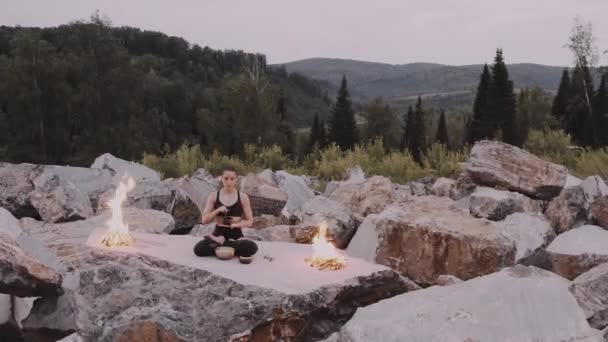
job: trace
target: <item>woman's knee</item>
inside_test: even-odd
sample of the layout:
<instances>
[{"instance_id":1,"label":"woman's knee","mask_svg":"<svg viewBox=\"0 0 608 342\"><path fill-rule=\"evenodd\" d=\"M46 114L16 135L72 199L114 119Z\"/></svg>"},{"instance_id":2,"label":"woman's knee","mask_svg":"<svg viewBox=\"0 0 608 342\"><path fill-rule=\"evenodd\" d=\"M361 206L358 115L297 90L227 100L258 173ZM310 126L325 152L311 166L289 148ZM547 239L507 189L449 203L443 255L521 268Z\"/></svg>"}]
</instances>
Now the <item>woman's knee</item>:
<instances>
[{"instance_id":1,"label":"woman's knee","mask_svg":"<svg viewBox=\"0 0 608 342\"><path fill-rule=\"evenodd\" d=\"M254 241L248 240L239 240L237 241L236 242L236 254L242 256L251 256L255 254L258 250L258 246L257 245Z\"/></svg>"},{"instance_id":2,"label":"woman's knee","mask_svg":"<svg viewBox=\"0 0 608 342\"><path fill-rule=\"evenodd\" d=\"M200 240L194 247L194 254L198 256L211 256L215 254L215 249L218 245L217 243L211 242L207 240Z\"/></svg>"}]
</instances>

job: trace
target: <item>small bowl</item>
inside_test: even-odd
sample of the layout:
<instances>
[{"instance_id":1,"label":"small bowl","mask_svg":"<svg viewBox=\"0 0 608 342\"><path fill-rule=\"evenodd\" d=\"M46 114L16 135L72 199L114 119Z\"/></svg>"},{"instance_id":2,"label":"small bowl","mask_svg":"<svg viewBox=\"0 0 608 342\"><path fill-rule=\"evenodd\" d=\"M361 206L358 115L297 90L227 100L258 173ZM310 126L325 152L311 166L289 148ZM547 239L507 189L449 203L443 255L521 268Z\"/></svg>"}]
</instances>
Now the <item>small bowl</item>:
<instances>
[{"instance_id":1,"label":"small bowl","mask_svg":"<svg viewBox=\"0 0 608 342\"><path fill-rule=\"evenodd\" d=\"M215 249L215 254L218 258L223 260L227 260L231 259L234 255L236 250L232 247L224 246L220 246L216 248Z\"/></svg>"},{"instance_id":2,"label":"small bowl","mask_svg":"<svg viewBox=\"0 0 608 342\"><path fill-rule=\"evenodd\" d=\"M240 256L239 259L240 262L244 264L250 264L252 262L253 258L253 256L246 257L244 256Z\"/></svg>"}]
</instances>

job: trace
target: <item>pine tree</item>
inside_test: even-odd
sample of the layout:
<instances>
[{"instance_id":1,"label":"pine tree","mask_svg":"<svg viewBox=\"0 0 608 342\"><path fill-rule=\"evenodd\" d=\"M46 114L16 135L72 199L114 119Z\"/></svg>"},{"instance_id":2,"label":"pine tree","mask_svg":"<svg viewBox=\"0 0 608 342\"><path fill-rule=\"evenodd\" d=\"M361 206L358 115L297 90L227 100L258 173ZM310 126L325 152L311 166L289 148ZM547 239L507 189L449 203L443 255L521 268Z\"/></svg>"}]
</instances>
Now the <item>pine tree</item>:
<instances>
[{"instance_id":1,"label":"pine tree","mask_svg":"<svg viewBox=\"0 0 608 342\"><path fill-rule=\"evenodd\" d=\"M329 136L330 141L334 142L343 150L351 149L358 141L358 137L354 115L354 113L347 86L347 81L345 76L343 76L340 88L336 99L336 103L333 110L333 114L331 119Z\"/></svg>"},{"instance_id":2,"label":"pine tree","mask_svg":"<svg viewBox=\"0 0 608 342\"><path fill-rule=\"evenodd\" d=\"M522 89L519 94L519 99L517 105L517 111L515 123L516 132L515 139L513 143L514 146L522 147L526 141L528 137L529 129L530 125L529 120L529 104L531 95L531 91L527 89Z\"/></svg>"},{"instance_id":3,"label":"pine tree","mask_svg":"<svg viewBox=\"0 0 608 342\"><path fill-rule=\"evenodd\" d=\"M414 134L414 114L413 109L409 105L407 113L404 117L404 129L402 139L402 151L408 150L409 151L412 144L412 138Z\"/></svg>"},{"instance_id":4,"label":"pine tree","mask_svg":"<svg viewBox=\"0 0 608 342\"><path fill-rule=\"evenodd\" d=\"M324 149L327 145L327 132L324 121L322 120L321 119L319 126L319 133L318 140L320 148Z\"/></svg>"},{"instance_id":5,"label":"pine tree","mask_svg":"<svg viewBox=\"0 0 608 342\"><path fill-rule=\"evenodd\" d=\"M449 142L446 124L444 111L442 109L441 111L436 138L437 142L446 146L447 147L449 147Z\"/></svg>"},{"instance_id":6,"label":"pine tree","mask_svg":"<svg viewBox=\"0 0 608 342\"><path fill-rule=\"evenodd\" d=\"M585 146L592 146L592 124L590 120L592 120L591 108L587 99L587 94L591 91L593 86L591 82L588 68L577 65L573 70L571 82L571 94L568 101L568 105L566 110L565 123L564 127L567 133L571 135L575 143Z\"/></svg>"},{"instance_id":7,"label":"pine tree","mask_svg":"<svg viewBox=\"0 0 608 342\"><path fill-rule=\"evenodd\" d=\"M502 140L506 143L516 145L518 134L516 120L516 101L513 89L513 83L509 78L508 70L504 61L502 49L497 49L493 67L492 68L492 79L490 88L488 104L491 115L491 120L495 130L501 129L502 133Z\"/></svg>"},{"instance_id":8,"label":"pine tree","mask_svg":"<svg viewBox=\"0 0 608 342\"><path fill-rule=\"evenodd\" d=\"M410 142L409 149L412 156L417 163L422 164L423 158L423 153L425 148L425 144L426 136L424 118L425 114L422 105L421 96L419 95L413 116L413 122L412 127L410 132Z\"/></svg>"},{"instance_id":9,"label":"pine tree","mask_svg":"<svg viewBox=\"0 0 608 342\"><path fill-rule=\"evenodd\" d=\"M568 69L564 69L562 75L559 86L558 91L554 99L552 107L552 115L563 125L564 120L565 120L568 103L571 93L571 89L570 78Z\"/></svg>"},{"instance_id":10,"label":"pine tree","mask_svg":"<svg viewBox=\"0 0 608 342\"><path fill-rule=\"evenodd\" d=\"M595 118L594 123L594 130L595 142L597 147L604 146L608 146L608 70L602 76L597 92L594 98L594 104L593 113Z\"/></svg>"},{"instance_id":11,"label":"pine tree","mask_svg":"<svg viewBox=\"0 0 608 342\"><path fill-rule=\"evenodd\" d=\"M318 113L315 113L309 137L309 143L307 151L310 153L313 149L314 145L316 144L320 145L319 139L320 135L320 130Z\"/></svg>"},{"instance_id":12,"label":"pine tree","mask_svg":"<svg viewBox=\"0 0 608 342\"><path fill-rule=\"evenodd\" d=\"M489 92L491 83L491 75L488 66L486 64L480 77L473 109L473 116L469 122L467 127L467 141L472 144L476 141L492 137L494 132L490 121L488 103Z\"/></svg>"},{"instance_id":13,"label":"pine tree","mask_svg":"<svg viewBox=\"0 0 608 342\"><path fill-rule=\"evenodd\" d=\"M284 89L280 89L277 104L276 112L278 116L278 122L277 129L278 135L277 139L279 146L281 146L282 150L287 156L294 157L295 155L295 134L293 130L287 121L287 108L286 101L287 101Z\"/></svg>"}]
</instances>

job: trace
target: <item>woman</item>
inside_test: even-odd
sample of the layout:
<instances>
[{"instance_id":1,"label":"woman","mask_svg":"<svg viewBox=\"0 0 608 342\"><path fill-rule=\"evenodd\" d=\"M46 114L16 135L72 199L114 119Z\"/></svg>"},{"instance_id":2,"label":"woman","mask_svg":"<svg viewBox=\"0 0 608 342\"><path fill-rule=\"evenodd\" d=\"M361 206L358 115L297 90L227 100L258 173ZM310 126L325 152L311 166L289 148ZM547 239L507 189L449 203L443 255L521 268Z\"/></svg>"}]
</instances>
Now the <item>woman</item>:
<instances>
[{"instance_id":1,"label":"woman","mask_svg":"<svg viewBox=\"0 0 608 342\"><path fill-rule=\"evenodd\" d=\"M222 176L222 186L217 192L213 192L208 196L202 216L202 223L206 224L210 222L214 219L216 224L213 232L205 236L204 239L197 243L194 248L194 253L198 256L211 256L215 254L214 249L221 245L235 248L235 254L244 262L243 258L249 258L257 252L258 248L255 242L244 238L241 228L250 227L253 222L253 217L249 197L245 194L241 194L236 188L237 173L235 169L231 167L225 167Z\"/></svg>"}]
</instances>

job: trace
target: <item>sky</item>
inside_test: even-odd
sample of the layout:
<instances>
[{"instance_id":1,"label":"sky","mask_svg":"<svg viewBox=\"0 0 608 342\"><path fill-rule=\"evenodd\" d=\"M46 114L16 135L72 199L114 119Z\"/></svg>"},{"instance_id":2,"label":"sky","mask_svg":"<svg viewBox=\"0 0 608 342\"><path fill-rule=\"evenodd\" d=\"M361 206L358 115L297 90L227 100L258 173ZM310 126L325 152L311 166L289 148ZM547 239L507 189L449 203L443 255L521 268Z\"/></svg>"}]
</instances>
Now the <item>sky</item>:
<instances>
[{"instance_id":1,"label":"sky","mask_svg":"<svg viewBox=\"0 0 608 342\"><path fill-rule=\"evenodd\" d=\"M171 1L141 0L38 0L0 0L0 25L15 26L55 26L79 19L86 19L97 10L111 20L113 26L131 26L182 37L191 43L218 49L237 49L265 54L269 63L274 64L316 57L340 58L397 64L428 62L455 65L491 63L497 47L503 48L506 63L533 63L563 66L572 64L572 56L569 50L563 47L570 33L576 16L592 23L597 45L600 51L608 50L608 0L394 0L302 0L179 0ZM608 64L608 54L601 58L602 64Z\"/></svg>"}]
</instances>

